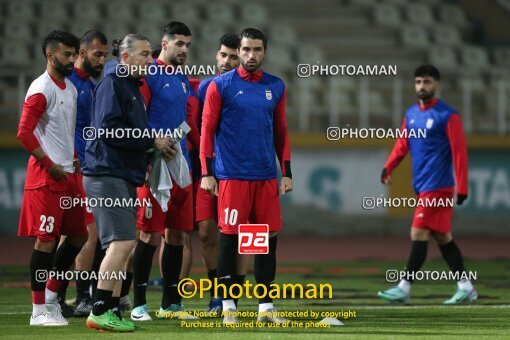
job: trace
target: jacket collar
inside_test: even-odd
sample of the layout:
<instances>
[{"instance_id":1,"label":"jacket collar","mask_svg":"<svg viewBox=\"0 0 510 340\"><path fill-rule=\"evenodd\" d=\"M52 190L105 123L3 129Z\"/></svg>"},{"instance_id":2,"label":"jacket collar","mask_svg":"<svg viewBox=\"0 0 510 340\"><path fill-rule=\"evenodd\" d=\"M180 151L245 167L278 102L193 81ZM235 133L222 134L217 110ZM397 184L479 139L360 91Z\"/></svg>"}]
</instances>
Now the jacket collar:
<instances>
[{"instance_id":1,"label":"jacket collar","mask_svg":"<svg viewBox=\"0 0 510 340\"><path fill-rule=\"evenodd\" d=\"M438 103L438 99L437 98L433 98L433 99L425 103L425 104L423 107L420 103L420 101L418 101L418 105L421 111L425 111L431 108Z\"/></svg>"},{"instance_id":2,"label":"jacket collar","mask_svg":"<svg viewBox=\"0 0 510 340\"><path fill-rule=\"evenodd\" d=\"M74 68L75 71L81 79L86 81L87 80L91 77L86 73L86 72L79 69L75 67Z\"/></svg>"},{"instance_id":3,"label":"jacket collar","mask_svg":"<svg viewBox=\"0 0 510 340\"><path fill-rule=\"evenodd\" d=\"M258 82L262 79L263 75L263 73L261 69L259 69L253 73L248 71L244 68L244 67L240 66L237 68L237 72L242 79L246 81L253 82Z\"/></svg>"}]
</instances>

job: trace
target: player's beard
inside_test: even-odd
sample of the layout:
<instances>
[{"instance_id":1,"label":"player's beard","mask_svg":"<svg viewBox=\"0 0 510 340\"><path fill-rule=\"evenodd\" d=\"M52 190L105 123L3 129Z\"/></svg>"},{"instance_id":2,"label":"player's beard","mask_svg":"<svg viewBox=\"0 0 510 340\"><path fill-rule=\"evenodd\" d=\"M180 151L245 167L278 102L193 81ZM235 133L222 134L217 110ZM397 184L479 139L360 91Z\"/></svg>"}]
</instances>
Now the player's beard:
<instances>
[{"instance_id":1,"label":"player's beard","mask_svg":"<svg viewBox=\"0 0 510 340\"><path fill-rule=\"evenodd\" d=\"M180 66L185 64L187 57L184 53L184 57L183 55L176 55L171 57L170 59L170 63L175 66ZM182 61L178 59L180 56L181 60L183 57L183 60Z\"/></svg>"},{"instance_id":2,"label":"player's beard","mask_svg":"<svg viewBox=\"0 0 510 340\"><path fill-rule=\"evenodd\" d=\"M242 61L241 60L241 64L243 68L247 70L247 71L252 73L257 71L261 66L262 62L258 63L251 64L249 65L246 63Z\"/></svg>"},{"instance_id":3,"label":"player's beard","mask_svg":"<svg viewBox=\"0 0 510 340\"><path fill-rule=\"evenodd\" d=\"M73 67L73 63L70 63L66 65L62 63L56 58L55 58L53 62L53 67L54 65L55 70L64 76L70 76L72 73Z\"/></svg>"},{"instance_id":4,"label":"player's beard","mask_svg":"<svg viewBox=\"0 0 510 340\"><path fill-rule=\"evenodd\" d=\"M418 100L419 99L426 102L427 101L431 100L435 95L435 91L433 90L428 92L424 90L417 93Z\"/></svg>"},{"instance_id":5,"label":"player's beard","mask_svg":"<svg viewBox=\"0 0 510 340\"><path fill-rule=\"evenodd\" d=\"M102 65L98 65L98 66L94 68L91 64L87 57L86 56L84 57L83 66L85 71L90 77L95 78L99 78L103 69L103 67Z\"/></svg>"},{"instance_id":6,"label":"player's beard","mask_svg":"<svg viewBox=\"0 0 510 340\"><path fill-rule=\"evenodd\" d=\"M234 68L230 65L228 64L224 64L220 66L219 70L221 74L231 71Z\"/></svg>"}]
</instances>

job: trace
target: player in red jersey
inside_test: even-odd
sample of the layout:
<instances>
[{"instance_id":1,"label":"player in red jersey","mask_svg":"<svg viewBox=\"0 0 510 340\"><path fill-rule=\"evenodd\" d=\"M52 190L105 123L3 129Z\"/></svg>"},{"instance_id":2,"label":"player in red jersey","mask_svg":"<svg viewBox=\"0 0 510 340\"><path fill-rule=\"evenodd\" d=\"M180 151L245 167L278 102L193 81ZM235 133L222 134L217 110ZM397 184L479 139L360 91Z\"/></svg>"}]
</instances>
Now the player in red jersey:
<instances>
[{"instance_id":1,"label":"player in red jersey","mask_svg":"<svg viewBox=\"0 0 510 340\"><path fill-rule=\"evenodd\" d=\"M84 213L85 209L80 205L73 208L72 203L73 198L81 198L81 193L79 189L77 172L79 168L74 146L77 92L75 86L65 77L71 74L75 57L79 47L79 39L70 33L62 31L53 31L43 41L42 50L47 60L46 72L34 81L27 92L17 135L22 145L31 155L28 164L21 211L18 235L23 236L37 237L30 263L31 282L33 309L29 325L46 326L63 326L68 324L61 313L61 308L57 299L58 291L63 281L63 273L71 267L87 238ZM61 235L68 235L53 255L53 251ZM61 275L47 277L50 270Z\"/></svg>"}]
</instances>

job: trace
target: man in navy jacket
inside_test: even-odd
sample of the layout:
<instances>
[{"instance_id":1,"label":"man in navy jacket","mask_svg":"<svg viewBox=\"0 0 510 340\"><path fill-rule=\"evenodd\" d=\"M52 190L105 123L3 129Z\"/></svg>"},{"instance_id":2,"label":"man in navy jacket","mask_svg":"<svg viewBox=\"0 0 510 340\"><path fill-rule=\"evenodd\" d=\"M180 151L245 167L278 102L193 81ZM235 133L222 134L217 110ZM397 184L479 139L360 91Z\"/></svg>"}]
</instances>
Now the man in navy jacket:
<instances>
[{"instance_id":1,"label":"man in navy jacket","mask_svg":"<svg viewBox=\"0 0 510 340\"><path fill-rule=\"evenodd\" d=\"M149 40L142 35L130 34L123 39L119 46L120 62L115 73L107 74L95 89L92 111L91 127L84 129L84 137L87 141L83 169L85 190L89 200L96 200L91 206L95 218L102 247L108 250L100 268L100 274L92 311L86 321L89 328L120 332L135 331L133 322L122 320L119 309L121 278L114 275L123 270L127 259L135 244L136 216L136 187L143 185L148 162L147 151L153 148L157 149L165 159L172 159L176 154L170 140L165 138L154 138L148 129L148 120L144 101L139 89L139 84L150 57L151 50ZM109 280L103 280L104 275L110 275Z\"/></svg>"}]
</instances>

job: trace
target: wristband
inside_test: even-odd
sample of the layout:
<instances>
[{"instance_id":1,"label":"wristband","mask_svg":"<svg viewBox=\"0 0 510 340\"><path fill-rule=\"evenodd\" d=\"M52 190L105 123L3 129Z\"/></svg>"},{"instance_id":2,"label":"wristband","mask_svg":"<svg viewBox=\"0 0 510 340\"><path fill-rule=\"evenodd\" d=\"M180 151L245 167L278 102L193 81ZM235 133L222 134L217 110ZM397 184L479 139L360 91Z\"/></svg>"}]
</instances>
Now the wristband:
<instances>
[{"instance_id":1,"label":"wristband","mask_svg":"<svg viewBox=\"0 0 510 340\"><path fill-rule=\"evenodd\" d=\"M213 176L212 163L212 158L207 157L206 160L206 173L202 173L202 177Z\"/></svg>"},{"instance_id":2,"label":"wristband","mask_svg":"<svg viewBox=\"0 0 510 340\"><path fill-rule=\"evenodd\" d=\"M289 160L285 161L284 160L284 164L285 174L282 174L283 177L287 177L292 179L291 165L291 161Z\"/></svg>"},{"instance_id":3,"label":"wristband","mask_svg":"<svg viewBox=\"0 0 510 340\"><path fill-rule=\"evenodd\" d=\"M388 173L387 168L383 168L381 175L381 182L383 185L386 179L390 174Z\"/></svg>"}]
</instances>

